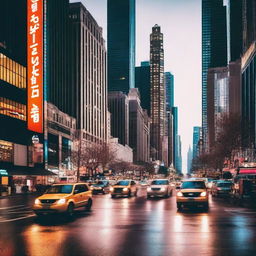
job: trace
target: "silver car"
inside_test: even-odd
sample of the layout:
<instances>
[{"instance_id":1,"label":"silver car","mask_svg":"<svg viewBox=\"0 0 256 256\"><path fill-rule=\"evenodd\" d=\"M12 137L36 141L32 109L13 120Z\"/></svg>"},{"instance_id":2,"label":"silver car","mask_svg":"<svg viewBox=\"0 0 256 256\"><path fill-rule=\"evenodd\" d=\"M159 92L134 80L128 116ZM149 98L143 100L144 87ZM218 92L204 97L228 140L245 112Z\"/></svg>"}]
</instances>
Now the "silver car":
<instances>
[{"instance_id":1,"label":"silver car","mask_svg":"<svg viewBox=\"0 0 256 256\"><path fill-rule=\"evenodd\" d=\"M170 183L168 179L156 179L151 182L152 183L148 186L147 191L147 198L149 198L153 196L156 197L157 195L157 197L161 196L162 197L166 197L166 198L171 196L173 191L173 188Z\"/></svg>"}]
</instances>

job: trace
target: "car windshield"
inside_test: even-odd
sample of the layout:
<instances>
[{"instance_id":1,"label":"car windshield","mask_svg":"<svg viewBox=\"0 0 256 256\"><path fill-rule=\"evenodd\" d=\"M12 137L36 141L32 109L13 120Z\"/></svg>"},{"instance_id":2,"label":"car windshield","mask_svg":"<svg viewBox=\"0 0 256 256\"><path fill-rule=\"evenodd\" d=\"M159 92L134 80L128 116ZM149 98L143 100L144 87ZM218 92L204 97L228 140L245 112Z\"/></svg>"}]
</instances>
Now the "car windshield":
<instances>
[{"instance_id":1,"label":"car windshield","mask_svg":"<svg viewBox=\"0 0 256 256\"><path fill-rule=\"evenodd\" d=\"M231 183L227 183L226 181L225 183L221 182L223 183L218 183L217 186L220 187L231 187Z\"/></svg>"},{"instance_id":2,"label":"car windshield","mask_svg":"<svg viewBox=\"0 0 256 256\"><path fill-rule=\"evenodd\" d=\"M55 186L51 186L46 192L46 194L70 194L72 192L73 186L74 185L53 185Z\"/></svg>"},{"instance_id":3,"label":"car windshield","mask_svg":"<svg viewBox=\"0 0 256 256\"><path fill-rule=\"evenodd\" d=\"M151 184L154 185L168 185L168 180L154 180L154 182L153 180Z\"/></svg>"},{"instance_id":4,"label":"car windshield","mask_svg":"<svg viewBox=\"0 0 256 256\"><path fill-rule=\"evenodd\" d=\"M184 189L205 189L206 187L204 182L202 181L185 181L187 182L183 182L181 188Z\"/></svg>"},{"instance_id":5,"label":"car windshield","mask_svg":"<svg viewBox=\"0 0 256 256\"><path fill-rule=\"evenodd\" d=\"M117 185L124 186L128 186L129 185L129 181L121 180L123 181L119 181L115 184Z\"/></svg>"}]
</instances>

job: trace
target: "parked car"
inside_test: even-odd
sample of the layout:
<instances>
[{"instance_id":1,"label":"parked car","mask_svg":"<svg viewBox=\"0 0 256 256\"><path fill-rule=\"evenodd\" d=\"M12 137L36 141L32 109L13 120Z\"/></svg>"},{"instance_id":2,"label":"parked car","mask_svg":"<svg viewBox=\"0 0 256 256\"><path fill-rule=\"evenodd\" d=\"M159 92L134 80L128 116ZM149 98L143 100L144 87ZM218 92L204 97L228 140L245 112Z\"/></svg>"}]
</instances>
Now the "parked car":
<instances>
[{"instance_id":1,"label":"parked car","mask_svg":"<svg viewBox=\"0 0 256 256\"><path fill-rule=\"evenodd\" d=\"M41 196L37 198L34 203L33 208L34 212L39 216L56 213L65 213L69 216L73 215L75 208L83 208L86 210L90 210L92 206L92 193L86 183L75 183L73 184L57 184L53 185Z\"/></svg>"},{"instance_id":2,"label":"parked car","mask_svg":"<svg viewBox=\"0 0 256 256\"><path fill-rule=\"evenodd\" d=\"M159 196L164 197L169 197L171 196L173 192L173 188L170 183L168 179L156 179L151 182L152 183L148 186L147 191L147 198Z\"/></svg>"},{"instance_id":3,"label":"parked car","mask_svg":"<svg viewBox=\"0 0 256 256\"><path fill-rule=\"evenodd\" d=\"M180 191L177 192L176 197L177 206L178 210L185 206L189 206L198 205L203 206L207 210L209 206L208 201L208 193L205 181L201 180L186 180L182 183Z\"/></svg>"},{"instance_id":4,"label":"parked car","mask_svg":"<svg viewBox=\"0 0 256 256\"><path fill-rule=\"evenodd\" d=\"M90 188L93 193L93 194L102 193L102 194L109 193L110 189L110 186L109 181L105 180L101 180L103 181L99 181L96 183L91 185Z\"/></svg>"},{"instance_id":5,"label":"parked car","mask_svg":"<svg viewBox=\"0 0 256 256\"><path fill-rule=\"evenodd\" d=\"M232 188L232 182L223 180L222 180L220 181L219 181L213 184L211 191L213 197L214 196L229 196L231 192Z\"/></svg>"},{"instance_id":6,"label":"parked car","mask_svg":"<svg viewBox=\"0 0 256 256\"><path fill-rule=\"evenodd\" d=\"M136 182L133 180L119 180L117 183L110 188L111 196L113 198L117 196L126 196L131 197L132 195L136 196L137 194L138 188Z\"/></svg>"}]
</instances>

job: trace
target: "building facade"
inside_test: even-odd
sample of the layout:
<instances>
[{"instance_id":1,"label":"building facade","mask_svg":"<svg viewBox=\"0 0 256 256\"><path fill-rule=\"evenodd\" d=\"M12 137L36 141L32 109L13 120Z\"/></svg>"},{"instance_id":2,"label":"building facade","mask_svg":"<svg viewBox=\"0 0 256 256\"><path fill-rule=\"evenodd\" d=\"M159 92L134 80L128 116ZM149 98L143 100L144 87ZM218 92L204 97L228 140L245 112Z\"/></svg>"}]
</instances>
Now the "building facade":
<instances>
[{"instance_id":1,"label":"building facade","mask_svg":"<svg viewBox=\"0 0 256 256\"><path fill-rule=\"evenodd\" d=\"M102 30L87 9L80 3L70 4L69 16L71 24L71 47L72 63L76 63L69 68L72 75L72 89L74 93L75 116L77 123L77 129L82 130L83 135L87 141L98 144L107 141L107 92L106 69L106 55L105 42L102 36Z\"/></svg>"},{"instance_id":2,"label":"building facade","mask_svg":"<svg viewBox=\"0 0 256 256\"><path fill-rule=\"evenodd\" d=\"M150 67L151 97L151 147L155 149L156 154L153 160L163 160L162 149L162 144L163 136L165 136L166 117L165 98L164 70L164 58L163 37L163 33L161 33L161 28L157 24L152 28L152 32L150 36Z\"/></svg>"},{"instance_id":3,"label":"building facade","mask_svg":"<svg viewBox=\"0 0 256 256\"><path fill-rule=\"evenodd\" d=\"M189 148L187 154L187 173L190 174L191 172L193 157L193 152L190 145L189 144Z\"/></svg>"},{"instance_id":4,"label":"building facade","mask_svg":"<svg viewBox=\"0 0 256 256\"><path fill-rule=\"evenodd\" d=\"M197 126L193 127L193 149L192 147L193 155L193 159L196 159L200 154L200 147L199 143L201 136L202 132L202 128Z\"/></svg>"},{"instance_id":5,"label":"building facade","mask_svg":"<svg viewBox=\"0 0 256 256\"><path fill-rule=\"evenodd\" d=\"M208 132L207 123L207 78L209 68L219 67L223 67L227 65L227 27L226 12L226 8L223 4L223 0L218 0L214 1L210 0L202 0L202 127L204 146L206 152L208 147L207 136Z\"/></svg>"},{"instance_id":6,"label":"building facade","mask_svg":"<svg viewBox=\"0 0 256 256\"><path fill-rule=\"evenodd\" d=\"M173 138L172 136L173 144L173 165L176 170L178 167L178 144L177 140L178 136L178 109L177 107L173 107L172 110L173 126L173 130L172 128L173 134Z\"/></svg>"},{"instance_id":7,"label":"building facade","mask_svg":"<svg viewBox=\"0 0 256 256\"><path fill-rule=\"evenodd\" d=\"M146 110L143 110L140 104L140 96L139 92L137 88L132 88L128 94L129 106L129 146L133 149L133 153L134 157L133 158L135 162L149 162L150 152L150 120L147 114Z\"/></svg>"},{"instance_id":8,"label":"building facade","mask_svg":"<svg viewBox=\"0 0 256 256\"><path fill-rule=\"evenodd\" d=\"M119 139L119 143L125 146L125 145L129 145L129 102L126 94L125 94L121 92L109 92L108 97L108 109L111 115L111 136Z\"/></svg>"},{"instance_id":9,"label":"building facade","mask_svg":"<svg viewBox=\"0 0 256 256\"><path fill-rule=\"evenodd\" d=\"M150 63L147 61L143 61L145 62L141 62L141 66L135 68L135 87L138 88L141 96L141 107L146 110L147 110L148 116L150 113Z\"/></svg>"},{"instance_id":10,"label":"building facade","mask_svg":"<svg viewBox=\"0 0 256 256\"><path fill-rule=\"evenodd\" d=\"M135 19L135 0L107 0L107 26L108 34L107 38L108 56L107 60L108 68L108 91L121 91L128 94L130 89L135 87Z\"/></svg>"}]
</instances>

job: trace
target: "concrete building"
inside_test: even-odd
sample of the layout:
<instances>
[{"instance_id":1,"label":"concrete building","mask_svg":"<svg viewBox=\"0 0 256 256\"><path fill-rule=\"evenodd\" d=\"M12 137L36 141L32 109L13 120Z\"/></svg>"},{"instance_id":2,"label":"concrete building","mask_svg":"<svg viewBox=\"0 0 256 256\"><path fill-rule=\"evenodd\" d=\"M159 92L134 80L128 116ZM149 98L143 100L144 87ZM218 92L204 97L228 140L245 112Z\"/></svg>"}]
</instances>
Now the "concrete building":
<instances>
[{"instance_id":1,"label":"concrete building","mask_svg":"<svg viewBox=\"0 0 256 256\"><path fill-rule=\"evenodd\" d=\"M102 30L87 9L80 3L72 3L69 7L69 14L71 25L71 53L72 58L70 70L72 77L72 83L74 94L75 115L77 123L77 127L83 134L88 142L97 143L107 142L107 92L106 69L106 56L105 41L102 35Z\"/></svg>"},{"instance_id":2,"label":"concrete building","mask_svg":"<svg viewBox=\"0 0 256 256\"><path fill-rule=\"evenodd\" d=\"M161 28L157 24L152 28L152 32L150 36L150 70L151 92L151 138L151 147L155 149L156 155L152 156L153 160L163 160L162 150L162 146L163 136L165 136L166 114L165 103L166 105L165 96L164 71L164 60L163 37L163 33L161 33Z\"/></svg>"},{"instance_id":3,"label":"concrete building","mask_svg":"<svg viewBox=\"0 0 256 256\"><path fill-rule=\"evenodd\" d=\"M109 92L108 97L108 109L111 114L111 136L119 139L119 143L125 146L125 145L129 145L129 103L127 95L121 92Z\"/></svg>"},{"instance_id":4,"label":"concrete building","mask_svg":"<svg viewBox=\"0 0 256 256\"><path fill-rule=\"evenodd\" d=\"M143 110L140 104L140 96L139 92L137 88L132 88L128 94L129 106L129 146L133 149L133 153L134 157L133 158L135 162L149 162L150 152L150 120L147 114L146 110Z\"/></svg>"},{"instance_id":5,"label":"concrete building","mask_svg":"<svg viewBox=\"0 0 256 256\"><path fill-rule=\"evenodd\" d=\"M136 20L135 9L136 9L135 0L107 0L107 30L108 34L107 38L108 56L107 60L108 66L108 91L121 91L128 94L130 89L135 87L135 33L135 18Z\"/></svg>"},{"instance_id":6,"label":"concrete building","mask_svg":"<svg viewBox=\"0 0 256 256\"><path fill-rule=\"evenodd\" d=\"M48 156L46 166L49 170L57 174L56 178L61 178L66 177L73 178L73 181L76 181L75 170L73 161L72 156L72 152L74 149L73 141L75 140L76 136L76 119L61 111L57 107L50 103L47 103L47 116L46 123L47 121L46 132L47 136L48 150L47 154Z\"/></svg>"}]
</instances>

